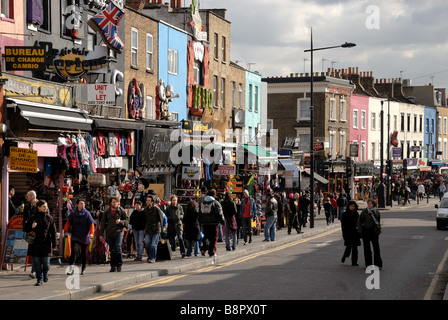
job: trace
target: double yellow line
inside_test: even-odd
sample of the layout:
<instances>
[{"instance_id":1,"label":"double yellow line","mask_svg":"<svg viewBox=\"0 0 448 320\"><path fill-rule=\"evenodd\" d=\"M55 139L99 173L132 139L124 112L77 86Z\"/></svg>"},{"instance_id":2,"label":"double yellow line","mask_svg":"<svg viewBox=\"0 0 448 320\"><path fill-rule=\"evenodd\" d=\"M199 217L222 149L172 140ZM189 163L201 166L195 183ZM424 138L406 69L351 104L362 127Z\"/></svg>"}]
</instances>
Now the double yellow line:
<instances>
[{"instance_id":1,"label":"double yellow line","mask_svg":"<svg viewBox=\"0 0 448 320\"><path fill-rule=\"evenodd\" d=\"M341 230L338 227L337 229L328 231L327 232L289 243L282 245L278 247L247 255L247 256L242 257L223 264L210 266L193 271L183 274L169 276L165 276L159 279L153 281L147 282L122 289L103 295L89 299L90 300L104 300L115 299L132 292L143 289L162 284L166 284L191 275L200 273L204 273L217 270L223 268L233 265L241 263L258 257L264 255L279 251L304 243L329 235Z\"/></svg>"}]
</instances>

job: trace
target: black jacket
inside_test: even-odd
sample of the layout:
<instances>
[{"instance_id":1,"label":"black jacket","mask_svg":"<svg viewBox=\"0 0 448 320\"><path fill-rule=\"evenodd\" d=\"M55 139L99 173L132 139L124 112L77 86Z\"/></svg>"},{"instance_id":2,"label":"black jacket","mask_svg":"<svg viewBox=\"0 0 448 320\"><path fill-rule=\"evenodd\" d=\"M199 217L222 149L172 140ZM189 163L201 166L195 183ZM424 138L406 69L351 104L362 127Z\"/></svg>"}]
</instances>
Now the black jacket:
<instances>
[{"instance_id":1,"label":"black jacket","mask_svg":"<svg viewBox=\"0 0 448 320\"><path fill-rule=\"evenodd\" d=\"M51 247L56 248L56 228L53 217L49 214L36 211L36 213L30 217L26 222L23 230L29 233L33 231L36 235L35 239L33 243L29 245L27 254L34 257L47 257L51 252ZM32 228L33 221L37 223L36 227Z\"/></svg>"},{"instance_id":2,"label":"black jacket","mask_svg":"<svg viewBox=\"0 0 448 320\"><path fill-rule=\"evenodd\" d=\"M347 210L342 214L341 223L342 233L344 241L344 246L359 246L361 245L359 233L357 229L357 225L359 217L359 214L356 209L353 211Z\"/></svg>"}]
</instances>

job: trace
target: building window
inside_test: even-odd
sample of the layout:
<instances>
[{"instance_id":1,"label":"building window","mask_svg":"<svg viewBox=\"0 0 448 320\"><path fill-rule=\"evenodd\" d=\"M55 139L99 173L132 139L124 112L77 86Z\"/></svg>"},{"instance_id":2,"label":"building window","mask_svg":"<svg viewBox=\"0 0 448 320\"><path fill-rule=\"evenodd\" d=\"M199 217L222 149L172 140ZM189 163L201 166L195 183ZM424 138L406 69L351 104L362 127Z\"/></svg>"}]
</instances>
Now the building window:
<instances>
[{"instance_id":1,"label":"building window","mask_svg":"<svg viewBox=\"0 0 448 320\"><path fill-rule=\"evenodd\" d=\"M217 98L218 82L218 77L216 76L214 76L213 85L213 95L214 93L213 99L213 103L214 107L217 107Z\"/></svg>"},{"instance_id":2,"label":"building window","mask_svg":"<svg viewBox=\"0 0 448 320\"><path fill-rule=\"evenodd\" d=\"M361 143L361 162L365 162L366 160L366 143L367 142L363 141Z\"/></svg>"},{"instance_id":3,"label":"building window","mask_svg":"<svg viewBox=\"0 0 448 320\"><path fill-rule=\"evenodd\" d=\"M146 98L146 119L151 120L155 120L156 118L155 106L153 98L154 97L148 96Z\"/></svg>"},{"instance_id":4,"label":"building window","mask_svg":"<svg viewBox=\"0 0 448 320\"><path fill-rule=\"evenodd\" d=\"M443 133L446 134L448 133L447 124L447 117L444 117L443 120Z\"/></svg>"},{"instance_id":5,"label":"building window","mask_svg":"<svg viewBox=\"0 0 448 320\"><path fill-rule=\"evenodd\" d=\"M361 112L361 129L366 129L366 112L367 111L363 110Z\"/></svg>"},{"instance_id":6,"label":"building window","mask_svg":"<svg viewBox=\"0 0 448 320\"><path fill-rule=\"evenodd\" d=\"M226 87L225 83L226 79L225 78L221 78L221 107L224 108L225 106L225 87Z\"/></svg>"},{"instance_id":7,"label":"building window","mask_svg":"<svg viewBox=\"0 0 448 320\"><path fill-rule=\"evenodd\" d=\"M89 25L87 28L87 50L92 51L94 51L95 46L97 42L97 34ZM88 14L87 17L88 20L94 16L92 14Z\"/></svg>"},{"instance_id":8,"label":"building window","mask_svg":"<svg viewBox=\"0 0 448 320\"><path fill-rule=\"evenodd\" d=\"M377 144L373 143L371 145L371 153L370 158L373 160L377 159L376 158L376 145Z\"/></svg>"},{"instance_id":9,"label":"building window","mask_svg":"<svg viewBox=\"0 0 448 320\"><path fill-rule=\"evenodd\" d=\"M0 16L3 18L7 18L14 19L14 0L1 0L1 11Z\"/></svg>"},{"instance_id":10,"label":"building window","mask_svg":"<svg viewBox=\"0 0 448 320\"><path fill-rule=\"evenodd\" d=\"M346 121L346 101L344 100L340 100L340 121Z\"/></svg>"},{"instance_id":11,"label":"building window","mask_svg":"<svg viewBox=\"0 0 448 320\"><path fill-rule=\"evenodd\" d=\"M404 132L405 126L405 117L404 113L401 113L401 131Z\"/></svg>"},{"instance_id":12,"label":"building window","mask_svg":"<svg viewBox=\"0 0 448 320\"><path fill-rule=\"evenodd\" d=\"M152 34L147 33L146 36L146 70L149 71L153 71L153 38Z\"/></svg>"},{"instance_id":13,"label":"building window","mask_svg":"<svg viewBox=\"0 0 448 320\"><path fill-rule=\"evenodd\" d=\"M218 60L218 38L219 40L218 34L215 33L214 36L214 58Z\"/></svg>"},{"instance_id":14,"label":"building window","mask_svg":"<svg viewBox=\"0 0 448 320\"><path fill-rule=\"evenodd\" d=\"M43 22L39 27L39 29L43 31L50 32L51 26L50 28L51 16L51 9L50 0L39 0L43 9Z\"/></svg>"},{"instance_id":15,"label":"building window","mask_svg":"<svg viewBox=\"0 0 448 320\"><path fill-rule=\"evenodd\" d=\"M394 124L394 130L397 130L398 126L398 122L397 124L398 120L397 115L394 115L394 121L393 126Z\"/></svg>"},{"instance_id":16,"label":"building window","mask_svg":"<svg viewBox=\"0 0 448 320\"><path fill-rule=\"evenodd\" d=\"M419 132L423 132L423 116L421 115L420 114L419 121L420 119L419 124Z\"/></svg>"},{"instance_id":17,"label":"building window","mask_svg":"<svg viewBox=\"0 0 448 320\"><path fill-rule=\"evenodd\" d=\"M176 75L178 74L178 53L177 51L172 49L168 49L168 73Z\"/></svg>"},{"instance_id":18,"label":"building window","mask_svg":"<svg viewBox=\"0 0 448 320\"><path fill-rule=\"evenodd\" d=\"M353 127L354 129L358 129L358 110L353 110Z\"/></svg>"},{"instance_id":19,"label":"building window","mask_svg":"<svg viewBox=\"0 0 448 320\"><path fill-rule=\"evenodd\" d=\"M226 39L223 35L222 40L221 46L222 48L222 61L225 62L226 60Z\"/></svg>"},{"instance_id":20,"label":"building window","mask_svg":"<svg viewBox=\"0 0 448 320\"><path fill-rule=\"evenodd\" d=\"M411 130L411 115L409 114L407 114L407 132L410 132Z\"/></svg>"},{"instance_id":21,"label":"building window","mask_svg":"<svg viewBox=\"0 0 448 320\"><path fill-rule=\"evenodd\" d=\"M138 30L134 28L131 28L131 66L138 67Z\"/></svg>"},{"instance_id":22,"label":"building window","mask_svg":"<svg viewBox=\"0 0 448 320\"><path fill-rule=\"evenodd\" d=\"M232 81L232 106L236 106L236 82Z\"/></svg>"},{"instance_id":23,"label":"building window","mask_svg":"<svg viewBox=\"0 0 448 320\"><path fill-rule=\"evenodd\" d=\"M330 120L335 120L335 99L333 98L331 98L329 102L329 116Z\"/></svg>"},{"instance_id":24,"label":"building window","mask_svg":"<svg viewBox=\"0 0 448 320\"><path fill-rule=\"evenodd\" d=\"M243 85L241 84L239 84L239 105L240 107L243 106Z\"/></svg>"},{"instance_id":25,"label":"building window","mask_svg":"<svg viewBox=\"0 0 448 320\"><path fill-rule=\"evenodd\" d=\"M414 132L417 132L418 124L417 115L414 115Z\"/></svg>"},{"instance_id":26,"label":"building window","mask_svg":"<svg viewBox=\"0 0 448 320\"><path fill-rule=\"evenodd\" d=\"M259 97L258 86L255 86L254 104L254 111L257 112L258 112L258 103Z\"/></svg>"},{"instance_id":27,"label":"building window","mask_svg":"<svg viewBox=\"0 0 448 320\"><path fill-rule=\"evenodd\" d=\"M376 113L371 113L371 130L376 130Z\"/></svg>"},{"instance_id":28,"label":"building window","mask_svg":"<svg viewBox=\"0 0 448 320\"><path fill-rule=\"evenodd\" d=\"M311 102L308 98L308 100L303 100L299 99L298 102L298 114L297 119L298 121L302 120L310 120L311 114L310 110L311 106Z\"/></svg>"},{"instance_id":29,"label":"building window","mask_svg":"<svg viewBox=\"0 0 448 320\"><path fill-rule=\"evenodd\" d=\"M253 102L252 96L253 94L253 88L252 84L249 84L249 111L252 111L253 105L252 106Z\"/></svg>"},{"instance_id":30,"label":"building window","mask_svg":"<svg viewBox=\"0 0 448 320\"><path fill-rule=\"evenodd\" d=\"M195 61L194 64L194 70L193 68L194 76L194 82L195 84L199 84L203 83L202 76L202 64L199 62L201 61Z\"/></svg>"}]
</instances>

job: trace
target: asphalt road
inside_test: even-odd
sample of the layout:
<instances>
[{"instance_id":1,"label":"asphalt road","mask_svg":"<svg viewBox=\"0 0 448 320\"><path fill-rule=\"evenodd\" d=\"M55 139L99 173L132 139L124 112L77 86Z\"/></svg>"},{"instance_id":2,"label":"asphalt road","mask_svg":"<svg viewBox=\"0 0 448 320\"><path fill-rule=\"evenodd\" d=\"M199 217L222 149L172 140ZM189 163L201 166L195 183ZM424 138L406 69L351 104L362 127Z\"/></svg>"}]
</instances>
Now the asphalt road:
<instances>
[{"instance_id":1,"label":"asphalt road","mask_svg":"<svg viewBox=\"0 0 448 320\"><path fill-rule=\"evenodd\" d=\"M340 262L344 248L341 231L337 229L263 251L250 254L232 261L185 273L166 276L130 287L94 295L92 299L105 300L147 300L224 301L248 300L255 301L292 300L442 300L448 278L448 265L446 261L448 257L448 230L437 231L435 225L435 209L428 205L423 205L416 207L394 207L388 210L382 211L383 234L379 237L384 269L367 272L365 267L362 247L359 248L359 267L351 266L349 258L344 265Z\"/></svg>"}]
</instances>

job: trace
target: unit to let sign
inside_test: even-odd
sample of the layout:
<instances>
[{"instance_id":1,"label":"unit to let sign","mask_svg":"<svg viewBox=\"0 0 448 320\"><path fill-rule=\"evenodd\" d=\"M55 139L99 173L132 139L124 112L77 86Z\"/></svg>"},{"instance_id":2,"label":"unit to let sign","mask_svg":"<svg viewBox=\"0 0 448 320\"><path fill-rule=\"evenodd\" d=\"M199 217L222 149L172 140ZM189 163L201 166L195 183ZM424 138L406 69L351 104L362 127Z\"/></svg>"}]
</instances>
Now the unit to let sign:
<instances>
[{"instance_id":1,"label":"unit to let sign","mask_svg":"<svg viewBox=\"0 0 448 320\"><path fill-rule=\"evenodd\" d=\"M89 84L87 88L88 88L88 105L100 105L111 106L115 105L115 86L111 84Z\"/></svg>"},{"instance_id":2,"label":"unit to let sign","mask_svg":"<svg viewBox=\"0 0 448 320\"><path fill-rule=\"evenodd\" d=\"M14 147L10 147L10 169L13 170L30 173L37 173L38 159L38 155L37 150L22 148Z\"/></svg>"},{"instance_id":3,"label":"unit to let sign","mask_svg":"<svg viewBox=\"0 0 448 320\"><path fill-rule=\"evenodd\" d=\"M25 71L46 71L46 52L44 48L38 47L5 47L5 67L6 71L16 71L20 70Z\"/></svg>"}]
</instances>

